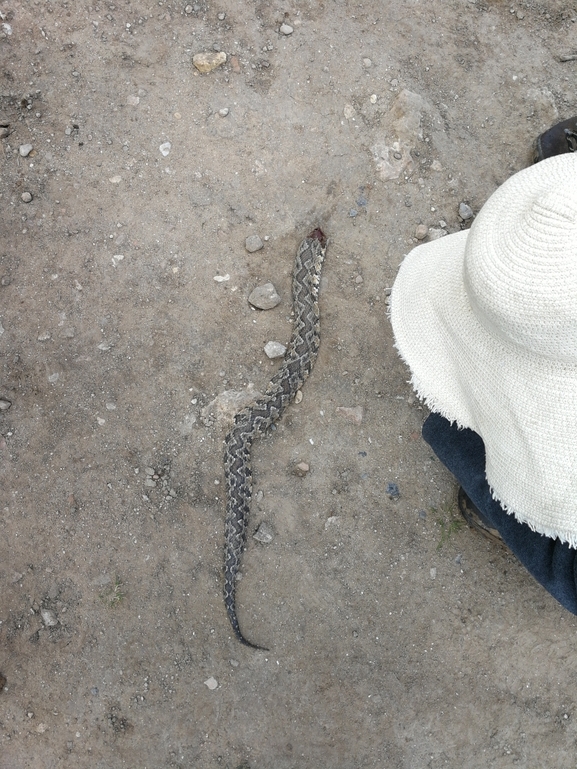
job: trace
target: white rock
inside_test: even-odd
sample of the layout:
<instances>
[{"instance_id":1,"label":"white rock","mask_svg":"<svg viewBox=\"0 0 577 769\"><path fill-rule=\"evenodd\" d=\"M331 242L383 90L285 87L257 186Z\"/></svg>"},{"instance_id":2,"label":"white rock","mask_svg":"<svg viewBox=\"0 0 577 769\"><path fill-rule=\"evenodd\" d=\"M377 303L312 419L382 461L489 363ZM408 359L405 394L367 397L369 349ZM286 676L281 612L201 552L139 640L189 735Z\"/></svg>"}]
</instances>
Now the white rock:
<instances>
[{"instance_id":1,"label":"white rock","mask_svg":"<svg viewBox=\"0 0 577 769\"><path fill-rule=\"evenodd\" d=\"M281 298L278 294L273 284L269 282L263 285L256 287L251 293L247 299L250 304L258 309L265 310L271 309L278 305L281 301Z\"/></svg>"},{"instance_id":2,"label":"white rock","mask_svg":"<svg viewBox=\"0 0 577 769\"><path fill-rule=\"evenodd\" d=\"M167 142L165 142L159 146L159 150L164 157L168 156L170 152L171 148L171 144L168 140Z\"/></svg>"},{"instance_id":3,"label":"white rock","mask_svg":"<svg viewBox=\"0 0 577 769\"><path fill-rule=\"evenodd\" d=\"M218 687L218 683L214 677L211 677L204 681L204 683L210 690L214 690Z\"/></svg>"},{"instance_id":4,"label":"white rock","mask_svg":"<svg viewBox=\"0 0 577 769\"><path fill-rule=\"evenodd\" d=\"M31 144L24 144L19 146L19 154L23 157L27 157L33 149L33 145Z\"/></svg>"},{"instance_id":5,"label":"white rock","mask_svg":"<svg viewBox=\"0 0 577 769\"><path fill-rule=\"evenodd\" d=\"M46 627L55 627L59 621L56 616L53 612L49 610L43 609L41 612L42 621Z\"/></svg>"},{"instance_id":6,"label":"white rock","mask_svg":"<svg viewBox=\"0 0 577 769\"><path fill-rule=\"evenodd\" d=\"M278 342L270 341L264 346L264 350L269 359L274 359L283 357L286 351L286 346Z\"/></svg>"},{"instance_id":7,"label":"white rock","mask_svg":"<svg viewBox=\"0 0 577 769\"><path fill-rule=\"evenodd\" d=\"M280 33L287 36L292 34L294 30L293 27L285 23L284 23L280 26L280 30L279 28Z\"/></svg>"},{"instance_id":8,"label":"white rock","mask_svg":"<svg viewBox=\"0 0 577 769\"><path fill-rule=\"evenodd\" d=\"M261 239L258 235L254 234L247 237L245 241L245 248L249 253L253 253L263 248L263 243Z\"/></svg>"}]
</instances>

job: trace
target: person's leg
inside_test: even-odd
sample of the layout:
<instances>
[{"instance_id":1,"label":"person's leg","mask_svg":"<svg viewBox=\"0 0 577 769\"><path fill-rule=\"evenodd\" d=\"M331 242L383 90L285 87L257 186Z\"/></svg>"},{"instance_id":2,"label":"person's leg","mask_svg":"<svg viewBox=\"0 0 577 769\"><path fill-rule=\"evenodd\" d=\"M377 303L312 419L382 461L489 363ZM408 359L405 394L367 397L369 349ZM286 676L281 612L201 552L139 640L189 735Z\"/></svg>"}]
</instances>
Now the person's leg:
<instances>
[{"instance_id":1,"label":"person's leg","mask_svg":"<svg viewBox=\"0 0 577 769\"><path fill-rule=\"evenodd\" d=\"M538 582L572 613L577 614L577 550L570 548L568 544L543 536L515 518L513 514L508 514L493 496L485 475L485 446L480 436L470 429L461 429L438 414L432 413L423 424L423 437L443 464L455 477L475 506L490 526L498 531L505 543Z\"/></svg>"}]
</instances>

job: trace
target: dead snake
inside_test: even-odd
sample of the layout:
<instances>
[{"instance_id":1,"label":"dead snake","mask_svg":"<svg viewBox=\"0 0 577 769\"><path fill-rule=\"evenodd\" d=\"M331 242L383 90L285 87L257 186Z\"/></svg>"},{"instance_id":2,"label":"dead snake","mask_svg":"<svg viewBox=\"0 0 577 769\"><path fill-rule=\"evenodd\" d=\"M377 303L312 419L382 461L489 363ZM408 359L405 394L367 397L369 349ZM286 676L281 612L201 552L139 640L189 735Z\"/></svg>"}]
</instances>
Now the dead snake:
<instances>
[{"instance_id":1,"label":"dead snake","mask_svg":"<svg viewBox=\"0 0 577 769\"><path fill-rule=\"evenodd\" d=\"M264 649L247 640L242 634L237 617L235 602L236 581L245 540L252 491L251 452L252 443L258 433L263 433L280 418L286 407L295 397L310 373L318 352L320 340L320 320L318 299L321 269L326 250L326 239L321 229L316 229L300 244L296 255L292 283L294 322L293 332L281 368L271 380L263 396L252 405L244 409L235 416L235 422L225 441L224 465L227 495L225 533L224 602L236 639L251 648Z\"/></svg>"}]
</instances>

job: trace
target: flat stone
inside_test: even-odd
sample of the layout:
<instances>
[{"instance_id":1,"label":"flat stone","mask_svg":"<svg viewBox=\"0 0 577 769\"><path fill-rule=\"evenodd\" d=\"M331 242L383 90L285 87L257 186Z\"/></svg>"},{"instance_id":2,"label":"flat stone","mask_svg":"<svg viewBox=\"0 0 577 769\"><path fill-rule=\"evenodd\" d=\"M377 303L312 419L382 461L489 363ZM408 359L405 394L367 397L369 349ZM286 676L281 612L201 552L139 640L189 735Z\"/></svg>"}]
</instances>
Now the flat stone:
<instances>
[{"instance_id":1,"label":"flat stone","mask_svg":"<svg viewBox=\"0 0 577 769\"><path fill-rule=\"evenodd\" d=\"M281 302L281 298L278 294L273 284L269 282L263 285L256 287L251 293L248 298L248 302L257 309L266 310L274 308Z\"/></svg>"},{"instance_id":2,"label":"flat stone","mask_svg":"<svg viewBox=\"0 0 577 769\"><path fill-rule=\"evenodd\" d=\"M245 248L249 253L253 253L263 248L263 242L258 235L254 234L247 237L245 241Z\"/></svg>"},{"instance_id":3,"label":"flat stone","mask_svg":"<svg viewBox=\"0 0 577 769\"><path fill-rule=\"evenodd\" d=\"M445 236L448 234L447 230L440 228L435 228L431 227L428 231L429 239L431 240L435 240Z\"/></svg>"},{"instance_id":4,"label":"flat stone","mask_svg":"<svg viewBox=\"0 0 577 769\"><path fill-rule=\"evenodd\" d=\"M341 416L342 416L348 421L354 424L358 425L362 422L363 416L363 406L357 406L355 407L336 407L336 413Z\"/></svg>"},{"instance_id":5,"label":"flat stone","mask_svg":"<svg viewBox=\"0 0 577 769\"><path fill-rule=\"evenodd\" d=\"M294 31L293 27L285 23L283 23L280 27L279 32L280 30L280 33L286 36L291 35Z\"/></svg>"},{"instance_id":6,"label":"flat stone","mask_svg":"<svg viewBox=\"0 0 577 769\"><path fill-rule=\"evenodd\" d=\"M284 356L286 351L286 347L281 343L273 341L269 341L264 347L265 353L269 359L273 359L280 358Z\"/></svg>"},{"instance_id":7,"label":"flat stone","mask_svg":"<svg viewBox=\"0 0 577 769\"><path fill-rule=\"evenodd\" d=\"M27 157L33 149L33 145L31 144L24 144L19 146L19 154L23 157Z\"/></svg>"},{"instance_id":8,"label":"flat stone","mask_svg":"<svg viewBox=\"0 0 577 769\"><path fill-rule=\"evenodd\" d=\"M41 615L43 623L47 627L55 627L59 621L53 611L47 610L41 610Z\"/></svg>"},{"instance_id":9,"label":"flat stone","mask_svg":"<svg viewBox=\"0 0 577 769\"><path fill-rule=\"evenodd\" d=\"M310 465L302 460L294 465L293 470L293 474L299 477L305 477L308 473L310 469Z\"/></svg>"},{"instance_id":10,"label":"flat stone","mask_svg":"<svg viewBox=\"0 0 577 769\"><path fill-rule=\"evenodd\" d=\"M274 536L274 532L271 526L265 522L262 522L253 536L253 538L260 542L264 544L269 544L273 540Z\"/></svg>"},{"instance_id":11,"label":"flat stone","mask_svg":"<svg viewBox=\"0 0 577 769\"><path fill-rule=\"evenodd\" d=\"M193 57L193 64L200 73L207 73L215 69L225 63L227 59L227 55L222 51L217 52L211 51L196 53Z\"/></svg>"},{"instance_id":12,"label":"flat stone","mask_svg":"<svg viewBox=\"0 0 577 769\"><path fill-rule=\"evenodd\" d=\"M426 237L428 233L428 229L427 225L423 224L419 224L416 228L415 232L415 236L418 240L422 240Z\"/></svg>"}]
</instances>

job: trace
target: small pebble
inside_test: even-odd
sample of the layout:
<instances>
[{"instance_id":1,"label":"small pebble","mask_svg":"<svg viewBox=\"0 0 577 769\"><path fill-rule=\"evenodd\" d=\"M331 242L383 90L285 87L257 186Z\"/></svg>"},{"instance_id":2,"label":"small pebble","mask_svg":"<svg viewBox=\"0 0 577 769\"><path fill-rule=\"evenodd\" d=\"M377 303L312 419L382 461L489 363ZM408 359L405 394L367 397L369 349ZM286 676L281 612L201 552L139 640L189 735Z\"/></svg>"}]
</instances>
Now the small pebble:
<instances>
[{"instance_id":1,"label":"small pebble","mask_svg":"<svg viewBox=\"0 0 577 769\"><path fill-rule=\"evenodd\" d=\"M41 613L42 621L46 627L55 627L59 622L57 618L53 612L48 610L43 609L40 613Z\"/></svg>"},{"instance_id":2,"label":"small pebble","mask_svg":"<svg viewBox=\"0 0 577 769\"><path fill-rule=\"evenodd\" d=\"M393 482L388 482L386 489L386 494L390 499L395 500L400 497L400 492L397 484Z\"/></svg>"},{"instance_id":3,"label":"small pebble","mask_svg":"<svg viewBox=\"0 0 577 769\"><path fill-rule=\"evenodd\" d=\"M362 59L362 63L365 68L370 68L372 65L372 60L369 58L367 57Z\"/></svg>"},{"instance_id":4,"label":"small pebble","mask_svg":"<svg viewBox=\"0 0 577 769\"><path fill-rule=\"evenodd\" d=\"M471 219L474 215L472 208L467 204L462 201L459 205L458 213L460 218L464 221Z\"/></svg>"},{"instance_id":5,"label":"small pebble","mask_svg":"<svg viewBox=\"0 0 577 769\"><path fill-rule=\"evenodd\" d=\"M428 231L429 239L431 240L435 240L445 236L448 234L447 230L440 228L435 228L431 227Z\"/></svg>"},{"instance_id":6,"label":"small pebble","mask_svg":"<svg viewBox=\"0 0 577 769\"><path fill-rule=\"evenodd\" d=\"M352 119L356 114L356 110L353 105L349 104L346 104L343 109L343 111L344 117L348 120Z\"/></svg>"},{"instance_id":7,"label":"small pebble","mask_svg":"<svg viewBox=\"0 0 577 769\"><path fill-rule=\"evenodd\" d=\"M285 23L283 23L280 27L279 32L280 30L280 33L287 36L292 34L294 30L293 31L293 27Z\"/></svg>"},{"instance_id":8,"label":"small pebble","mask_svg":"<svg viewBox=\"0 0 577 769\"><path fill-rule=\"evenodd\" d=\"M24 144L19 146L19 154L23 157L27 157L33 149L33 145L29 144Z\"/></svg>"},{"instance_id":9,"label":"small pebble","mask_svg":"<svg viewBox=\"0 0 577 769\"><path fill-rule=\"evenodd\" d=\"M249 253L253 253L263 248L263 242L259 236L255 234L247 237L245 241L245 248Z\"/></svg>"},{"instance_id":10,"label":"small pebble","mask_svg":"<svg viewBox=\"0 0 577 769\"><path fill-rule=\"evenodd\" d=\"M264 347L265 353L269 359L274 359L283 357L286 351L286 346L278 342L273 341L269 341Z\"/></svg>"},{"instance_id":11,"label":"small pebble","mask_svg":"<svg viewBox=\"0 0 577 769\"><path fill-rule=\"evenodd\" d=\"M274 532L271 526L265 522L262 522L257 529L253 536L253 538L260 542L264 544L269 544L273 540L274 536Z\"/></svg>"},{"instance_id":12,"label":"small pebble","mask_svg":"<svg viewBox=\"0 0 577 769\"><path fill-rule=\"evenodd\" d=\"M144 485L147 487L153 488L156 487L156 481L151 478L152 477L147 477L145 480Z\"/></svg>"},{"instance_id":13,"label":"small pebble","mask_svg":"<svg viewBox=\"0 0 577 769\"><path fill-rule=\"evenodd\" d=\"M214 690L218 687L218 683L214 677L210 677L210 678L204 681L204 683L210 690Z\"/></svg>"},{"instance_id":14,"label":"small pebble","mask_svg":"<svg viewBox=\"0 0 577 769\"><path fill-rule=\"evenodd\" d=\"M223 108L220 108L218 112L219 116L224 117L226 117L229 113L229 108L225 108L227 107Z\"/></svg>"},{"instance_id":15,"label":"small pebble","mask_svg":"<svg viewBox=\"0 0 577 769\"><path fill-rule=\"evenodd\" d=\"M226 18L226 14L223 12L222 12L218 14L218 19L222 21Z\"/></svg>"},{"instance_id":16,"label":"small pebble","mask_svg":"<svg viewBox=\"0 0 577 769\"><path fill-rule=\"evenodd\" d=\"M375 104L376 103L378 98L376 94L372 94L370 97L370 102L371 104Z\"/></svg>"},{"instance_id":17,"label":"small pebble","mask_svg":"<svg viewBox=\"0 0 577 769\"><path fill-rule=\"evenodd\" d=\"M0 398L0 411L6 411L11 408L12 402L6 399Z\"/></svg>"},{"instance_id":18,"label":"small pebble","mask_svg":"<svg viewBox=\"0 0 577 769\"><path fill-rule=\"evenodd\" d=\"M225 63L227 59L227 54L221 51L215 52L208 51L193 55L193 64L198 71L202 73L207 73L215 69Z\"/></svg>"},{"instance_id":19,"label":"small pebble","mask_svg":"<svg viewBox=\"0 0 577 769\"><path fill-rule=\"evenodd\" d=\"M361 275L357 275L355 278L355 282L358 286L359 285L363 283L363 278Z\"/></svg>"},{"instance_id":20,"label":"small pebble","mask_svg":"<svg viewBox=\"0 0 577 769\"><path fill-rule=\"evenodd\" d=\"M432 568L430 568L430 576L432 580L436 579L437 571L438 570L434 567Z\"/></svg>"},{"instance_id":21,"label":"small pebble","mask_svg":"<svg viewBox=\"0 0 577 769\"><path fill-rule=\"evenodd\" d=\"M155 475L155 471L152 467L148 466L144 468L145 472L147 475L151 476Z\"/></svg>"},{"instance_id":22,"label":"small pebble","mask_svg":"<svg viewBox=\"0 0 577 769\"><path fill-rule=\"evenodd\" d=\"M25 192L21 194L21 198L24 203L29 203L32 201L33 197L31 193L29 192Z\"/></svg>"},{"instance_id":23,"label":"small pebble","mask_svg":"<svg viewBox=\"0 0 577 769\"><path fill-rule=\"evenodd\" d=\"M309 473L310 468L309 464L303 461L301 461L294 465L293 470L293 474L299 477L304 477Z\"/></svg>"},{"instance_id":24,"label":"small pebble","mask_svg":"<svg viewBox=\"0 0 577 769\"><path fill-rule=\"evenodd\" d=\"M171 144L168 140L167 142L165 142L159 146L159 150L164 157L168 156L170 152L171 148Z\"/></svg>"},{"instance_id":25,"label":"small pebble","mask_svg":"<svg viewBox=\"0 0 577 769\"><path fill-rule=\"evenodd\" d=\"M349 210L349 217L354 218L358 215L358 210L353 208Z\"/></svg>"},{"instance_id":26,"label":"small pebble","mask_svg":"<svg viewBox=\"0 0 577 769\"><path fill-rule=\"evenodd\" d=\"M415 236L418 240L422 240L426 237L428 233L428 229L427 225L423 224L419 224L416 228L415 232Z\"/></svg>"},{"instance_id":27,"label":"small pebble","mask_svg":"<svg viewBox=\"0 0 577 769\"><path fill-rule=\"evenodd\" d=\"M193 7L190 5L185 6L185 10L184 8L186 14L191 14L193 11Z\"/></svg>"},{"instance_id":28,"label":"small pebble","mask_svg":"<svg viewBox=\"0 0 577 769\"><path fill-rule=\"evenodd\" d=\"M257 309L266 310L274 308L281 302L281 298L278 294L273 284L269 282L263 285L256 287L251 293L248 298L248 302Z\"/></svg>"}]
</instances>

